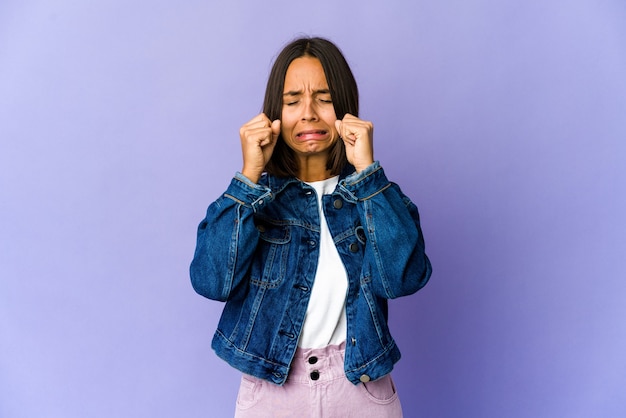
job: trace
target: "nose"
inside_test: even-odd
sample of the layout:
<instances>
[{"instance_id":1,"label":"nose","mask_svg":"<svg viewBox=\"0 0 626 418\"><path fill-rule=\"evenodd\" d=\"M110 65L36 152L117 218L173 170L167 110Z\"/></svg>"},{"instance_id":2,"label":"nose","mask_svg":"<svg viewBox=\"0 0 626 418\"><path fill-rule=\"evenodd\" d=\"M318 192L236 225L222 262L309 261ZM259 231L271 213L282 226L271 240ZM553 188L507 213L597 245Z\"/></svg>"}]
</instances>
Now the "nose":
<instances>
[{"instance_id":1,"label":"nose","mask_svg":"<svg viewBox=\"0 0 626 418\"><path fill-rule=\"evenodd\" d=\"M303 108L302 119L304 121L313 121L318 120L318 116L315 108L315 104L313 99L312 98L308 98L304 100L304 104Z\"/></svg>"}]
</instances>

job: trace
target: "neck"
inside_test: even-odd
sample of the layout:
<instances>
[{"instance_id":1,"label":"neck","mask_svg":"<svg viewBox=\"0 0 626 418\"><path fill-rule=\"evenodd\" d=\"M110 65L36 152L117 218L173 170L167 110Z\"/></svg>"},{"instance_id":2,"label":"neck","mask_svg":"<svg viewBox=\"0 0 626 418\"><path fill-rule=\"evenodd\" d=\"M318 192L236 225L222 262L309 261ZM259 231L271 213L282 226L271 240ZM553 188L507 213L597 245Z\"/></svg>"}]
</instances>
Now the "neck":
<instances>
[{"instance_id":1,"label":"neck","mask_svg":"<svg viewBox=\"0 0 626 418\"><path fill-rule=\"evenodd\" d=\"M326 167L326 155L321 158L314 156L301 158L299 162L298 178L303 181L308 182L320 181L332 177L331 172Z\"/></svg>"}]
</instances>

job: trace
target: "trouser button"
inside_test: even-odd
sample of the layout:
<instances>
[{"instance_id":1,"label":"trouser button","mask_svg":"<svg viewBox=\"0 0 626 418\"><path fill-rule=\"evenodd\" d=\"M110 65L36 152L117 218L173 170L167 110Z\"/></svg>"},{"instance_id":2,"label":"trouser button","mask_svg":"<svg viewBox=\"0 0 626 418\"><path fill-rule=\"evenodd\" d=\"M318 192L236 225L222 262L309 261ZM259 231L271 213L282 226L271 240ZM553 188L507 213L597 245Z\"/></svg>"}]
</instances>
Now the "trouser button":
<instances>
[{"instance_id":1,"label":"trouser button","mask_svg":"<svg viewBox=\"0 0 626 418\"><path fill-rule=\"evenodd\" d=\"M318 360L318 358L314 356L313 356L308 359L309 364L316 364Z\"/></svg>"},{"instance_id":2,"label":"trouser button","mask_svg":"<svg viewBox=\"0 0 626 418\"><path fill-rule=\"evenodd\" d=\"M310 373L310 378L315 381L319 379L320 375L319 371L316 370Z\"/></svg>"}]
</instances>

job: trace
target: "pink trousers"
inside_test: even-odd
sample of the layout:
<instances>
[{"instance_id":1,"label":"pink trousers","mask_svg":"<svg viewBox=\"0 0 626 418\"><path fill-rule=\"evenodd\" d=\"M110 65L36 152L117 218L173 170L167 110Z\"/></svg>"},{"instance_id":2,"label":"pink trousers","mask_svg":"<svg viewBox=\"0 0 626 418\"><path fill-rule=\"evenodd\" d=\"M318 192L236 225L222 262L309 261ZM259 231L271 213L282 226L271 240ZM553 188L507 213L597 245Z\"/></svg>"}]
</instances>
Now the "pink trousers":
<instances>
[{"instance_id":1,"label":"pink trousers","mask_svg":"<svg viewBox=\"0 0 626 418\"><path fill-rule=\"evenodd\" d=\"M396 418L402 417L401 404L390 374L378 380L356 385L348 381L344 373L344 345L330 346L320 349L298 349L293 360L289 376L285 384L281 386L244 374L242 378L237 400L235 418L295 417L300 418L345 418L349 417Z\"/></svg>"}]
</instances>

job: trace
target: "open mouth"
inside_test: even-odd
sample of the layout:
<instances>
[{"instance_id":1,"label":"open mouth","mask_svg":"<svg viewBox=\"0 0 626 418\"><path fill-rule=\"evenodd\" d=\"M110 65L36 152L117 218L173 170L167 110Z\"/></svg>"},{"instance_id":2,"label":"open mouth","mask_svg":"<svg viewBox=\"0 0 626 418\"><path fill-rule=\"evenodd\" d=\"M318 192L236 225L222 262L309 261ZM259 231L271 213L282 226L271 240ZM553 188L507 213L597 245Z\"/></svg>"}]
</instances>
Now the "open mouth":
<instances>
[{"instance_id":1,"label":"open mouth","mask_svg":"<svg viewBox=\"0 0 626 418\"><path fill-rule=\"evenodd\" d=\"M323 137L327 135L328 131L324 130L305 130L307 131L303 131L296 134L296 138L301 140L312 139L317 139L321 137Z\"/></svg>"}]
</instances>

